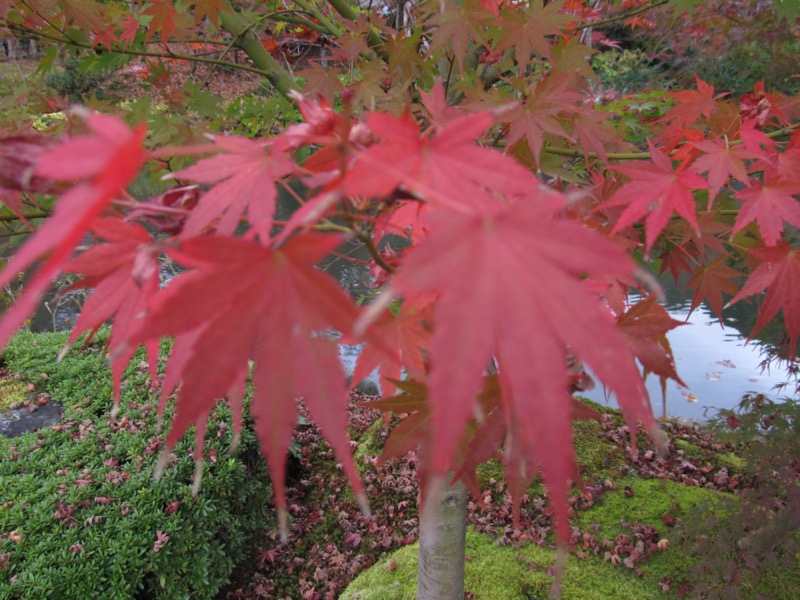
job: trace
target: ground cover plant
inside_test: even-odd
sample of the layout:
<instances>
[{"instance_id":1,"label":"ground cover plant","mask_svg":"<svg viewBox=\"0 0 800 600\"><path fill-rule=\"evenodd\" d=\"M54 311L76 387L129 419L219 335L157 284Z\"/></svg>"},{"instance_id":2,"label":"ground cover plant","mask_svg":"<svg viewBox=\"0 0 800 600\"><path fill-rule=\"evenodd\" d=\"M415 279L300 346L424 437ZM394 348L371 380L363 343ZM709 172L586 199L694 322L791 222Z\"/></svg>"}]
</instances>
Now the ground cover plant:
<instances>
[{"instance_id":1,"label":"ground cover plant","mask_svg":"<svg viewBox=\"0 0 800 600\"><path fill-rule=\"evenodd\" d=\"M479 465L501 453L513 524L521 525L523 499L533 477L541 471L558 542L569 543L571 484L581 482L571 422L602 417L569 395L589 384L583 362L620 404L634 462L648 435L656 453L666 450L641 378L645 374L680 383L666 334L678 325L658 302L657 274L668 273L694 290L693 307L705 300L719 317L726 305L753 299L760 304L754 335L773 323L781 333L774 354L794 364L800 325L797 299L800 141L797 99L757 80L748 92L734 97L697 75L692 83L624 98L603 93L590 62L608 24L640 25L648 12L668 5L677 19L695 4L686 0L504 3L492 0L363 6L345 1L175 4L156 0L136 5L57 0L0 5L0 25L7 34L41 43L43 72L56 63L59 52L79 57L78 71L138 70L147 85L163 90L156 105L146 94L119 105L95 97L79 108L34 86L6 95L0 184L8 239L15 243L0 279L3 288L30 270L26 284L0 322L0 344L24 323L54 279L65 272L81 279L72 287L92 290L69 341L113 321L107 344L116 420L128 365L141 345L155 374L160 339L175 339L160 387L159 413L174 404L175 411L156 473L163 475L171 452L192 427L200 463L210 415L221 398L231 407L234 437L241 435L244 391L252 388L251 412L274 489L279 538L288 545L292 512L286 491L287 461L299 410L320 426L366 519L370 496L351 451L347 420L347 384L338 358L337 336L365 344L352 383L378 368L386 394L374 407L404 417L386 441L383 460L419 447L413 473L421 485L419 596L462 596L463 576L425 558L465 544L437 545L446 513L463 526L464 519L438 502L469 488L480 499ZM219 101L205 86L218 71L255 73L302 114L302 123L288 123L294 109L282 108L264 122L253 121L250 107ZM337 253L345 238L359 240L370 254L376 288L362 307L315 265ZM206 81L169 85L174 63L207 65ZM31 109L58 114L48 135L32 129ZM284 217L276 213L278 189L295 197L301 208ZM784 3L775 3L776 14L796 39L797 13ZM162 282L163 262L179 264L178 275ZM225 124L250 117L238 136Z\"/></svg>"},{"instance_id":2,"label":"ground cover plant","mask_svg":"<svg viewBox=\"0 0 800 600\"><path fill-rule=\"evenodd\" d=\"M1 598L51 598L112 596L116 598L214 598L245 554L246 544L270 522L268 478L253 434L248 430L234 456L228 454L233 439L230 413L216 411L203 452L206 459L203 497L191 497L194 459L191 444L178 444L170 461L174 466L158 483L151 480L162 443L155 404L149 397L150 380L145 369L131 367L122 394L126 401L117 417L110 420L107 403L113 388L102 357L102 345L107 339L106 331L92 344L57 363L53 359L68 337L64 334L20 334L5 352L5 367L36 404L58 402L66 408L61 420L52 426L14 438L0 437L0 487L2 494L0 553L3 575L0 581Z\"/></svg>"}]
</instances>

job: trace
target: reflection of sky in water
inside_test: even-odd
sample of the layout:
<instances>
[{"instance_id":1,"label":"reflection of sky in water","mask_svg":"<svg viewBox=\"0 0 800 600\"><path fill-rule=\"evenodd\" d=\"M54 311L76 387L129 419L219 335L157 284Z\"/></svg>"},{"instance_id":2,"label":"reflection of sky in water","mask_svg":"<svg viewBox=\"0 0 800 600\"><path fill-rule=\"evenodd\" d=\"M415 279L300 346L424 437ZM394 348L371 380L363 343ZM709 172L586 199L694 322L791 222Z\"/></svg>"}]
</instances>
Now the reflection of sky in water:
<instances>
[{"instance_id":1,"label":"reflection of sky in water","mask_svg":"<svg viewBox=\"0 0 800 600\"><path fill-rule=\"evenodd\" d=\"M762 373L759 367L762 359L759 349L754 343L745 345L745 341L736 330L730 327L723 329L715 318L705 306L701 306L688 318L688 323L669 332L668 337L675 356L677 372L689 388L684 389L671 380L667 384L666 407L668 416L681 416L703 419L705 407L724 408L733 408L744 393L751 391L765 393L774 397L773 387L786 379L785 375L777 370ZM654 412L659 417L662 413L662 394L659 379L651 375L646 382ZM685 322L688 312L688 303L675 303L668 307L672 317ZM583 393L589 398L599 402L605 402L602 388ZM693 394L697 402L692 402L687 399L688 394Z\"/></svg>"}]
</instances>

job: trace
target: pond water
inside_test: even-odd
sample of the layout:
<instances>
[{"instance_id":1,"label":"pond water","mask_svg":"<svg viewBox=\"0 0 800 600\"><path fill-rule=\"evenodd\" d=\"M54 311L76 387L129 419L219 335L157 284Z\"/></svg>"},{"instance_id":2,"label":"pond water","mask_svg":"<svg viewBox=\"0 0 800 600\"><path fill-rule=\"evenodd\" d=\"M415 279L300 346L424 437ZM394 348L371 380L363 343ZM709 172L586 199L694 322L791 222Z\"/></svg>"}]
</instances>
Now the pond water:
<instances>
[{"instance_id":1,"label":"pond water","mask_svg":"<svg viewBox=\"0 0 800 600\"><path fill-rule=\"evenodd\" d=\"M673 318L688 323L670 331L667 336L675 356L677 372L686 384L686 389L673 381L667 382L666 405L662 397L660 381L651 375L646 382L654 413L658 416L682 417L703 420L714 414L707 409L733 408L746 392L762 393L774 397L773 389L787 380L787 373L779 369L762 370L764 348L754 341L748 343L745 336L732 325L741 319L751 326L755 319L757 308L753 305L742 305L735 317L727 318L724 329L705 303L689 315L690 296L673 290L668 295L667 310ZM590 399L616 407L614 399L607 399L602 388L583 393Z\"/></svg>"}]
</instances>

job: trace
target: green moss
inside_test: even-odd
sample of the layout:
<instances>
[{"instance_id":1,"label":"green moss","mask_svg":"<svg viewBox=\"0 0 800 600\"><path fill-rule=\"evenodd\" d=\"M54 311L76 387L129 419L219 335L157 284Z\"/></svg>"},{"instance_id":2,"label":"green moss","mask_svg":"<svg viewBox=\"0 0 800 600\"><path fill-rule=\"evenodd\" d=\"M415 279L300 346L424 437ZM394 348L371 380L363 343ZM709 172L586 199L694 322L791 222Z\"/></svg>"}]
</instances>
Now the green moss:
<instances>
[{"instance_id":1,"label":"green moss","mask_svg":"<svg viewBox=\"0 0 800 600\"><path fill-rule=\"evenodd\" d=\"M740 471L745 467L745 462L746 461L732 452L718 454L715 459L720 465L736 471Z\"/></svg>"},{"instance_id":2,"label":"green moss","mask_svg":"<svg viewBox=\"0 0 800 600\"><path fill-rule=\"evenodd\" d=\"M709 459L720 466L724 466L735 471L741 471L745 464L744 460L732 452L718 453L714 454L709 451L705 451L701 448L685 440L675 438L674 442L676 449L683 450L686 457L692 459Z\"/></svg>"},{"instance_id":3,"label":"green moss","mask_svg":"<svg viewBox=\"0 0 800 600\"><path fill-rule=\"evenodd\" d=\"M681 439L675 439L674 444L677 450L683 450L687 457L702 457L702 452L701 448L685 440Z\"/></svg>"},{"instance_id":4,"label":"green moss","mask_svg":"<svg viewBox=\"0 0 800 600\"><path fill-rule=\"evenodd\" d=\"M501 483L505 478L505 470L501 461L493 458L488 461L477 466L476 473L479 484L482 490L487 489L490 485L491 479Z\"/></svg>"},{"instance_id":5,"label":"green moss","mask_svg":"<svg viewBox=\"0 0 800 600\"><path fill-rule=\"evenodd\" d=\"M111 377L101 351L109 331L105 327L87 347L76 346L60 361L54 360L69 335L20 333L10 343L4 354L6 368L30 381L64 406L63 426L25 433L12 439L0 436L0 494L6 504L0 514L0 554L14 557L0 581L0 598L213 598L225 584L236 562L246 557L249 537L272 526L267 506L270 493L266 471L249 419L234 457L226 455L233 437L231 411L223 404L211 411L205 448L220 458L205 463L202 487L198 496L192 498L193 438L190 432L175 445L175 459L157 483L152 480L163 436L157 432L156 399L150 392L148 371L137 367L146 358L141 350L124 376L121 408L116 420L110 420ZM153 550L159 530L168 536L162 549ZM19 542L4 534L15 530L23 537ZM173 408L168 406L165 427L169 426Z\"/></svg>"},{"instance_id":6,"label":"green moss","mask_svg":"<svg viewBox=\"0 0 800 600\"><path fill-rule=\"evenodd\" d=\"M687 486L667 480L658 479L646 480L630 478L617 481L619 488L606 494L603 501L576 519L574 523L586 531L593 532L596 538L613 540L619 535L632 533L621 523L637 523L654 526L662 537L673 543L671 531L663 522L666 515L678 519L684 517L691 508L701 504L712 510L716 507L727 512L730 505L724 501L734 496L708 489ZM639 566L646 576L656 582L667 576L677 581L684 581L695 560L683 553L673 544L667 550L653 556ZM633 495L626 493L626 486Z\"/></svg>"},{"instance_id":7,"label":"green moss","mask_svg":"<svg viewBox=\"0 0 800 600\"><path fill-rule=\"evenodd\" d=\"M800 567L797 565L789 569L781 568L771 568L763 570L760 574L759 580L755 585L755 592L762 598L769 598L772 600L795 600L798 596L798 590L800 590Z\"/></svg>"},{"instance_id":8,"label":"green moss","mask_svg":"<svg viewBox=\"0 0 800 600\"><path fill-rule=\"evenodd\" d=\"M358 440L358 445L354 454L354 458L360 470L363 470L365 459L379 456L383 448L383 440L382 433L384 429L383 420L379 418L363 432L361 436Z\"/></svg>"},{"instance_id":9,"label":"green moss","mask_svg":"<svg viewBox=\"0 0 800 600\"><path fill-rule=\"evenodd\" d=\"M23 402L27 396L27 386L23 381L10 379L0 379L0 411L7 410L13 404Z\"/></svg>"},{"instance_id":10,"label":"green moss","mask_svg":"<svg viewBox=\"0 0 800 600\"><path fill-rule=\"evenodd\" d=\"M661 479L649 479L627 478L618 481L618 489L606 493L602 502L583 514L575 523L582 527L599 526L598 535L610 539L627 532L621 524L623 520L629 523L635 522L652 525L660 531L665 531L663 518L666 514L676 518L683 517L691 507L706 502L712 507L718 499L729 495L704 488L692 487ZM630 488L632 495L626 494L625 487Z\"/></svg>"},{"instance_id":11,"label":"green moss","mask_svg":"<svg viewBox=\"0 0 800 600\"><path fill-rule=\"evenodd\" d=\"M548 572L554 561L553 550L530 545L519 548L496 545L489 536L469 531L467 537L465 588L477 600L516 600L548 597L553 578ZM639 600L663 597L656 582L635 578L633 574L593 558L582 561L570 556L563 584L562 599L605 600L609 598ZM418 544L413 544L388 555L354 580L340 596L340 600L411 600L416 598L416 579Z\"/></svg>"},{"instance_id":12,"label":"green moss","mask_svg":"<svg viewBox=\"0 0 800 600\"><path fill-rule=\"evenodd\" d=\"M583 421L576 421L573 425L573 438L577 456L577 460L582 472L586 472L596 475L605 475L618 468L625 463L625 456L623 451L617 446L602 438L600 434L602 430L600 423L594 420L587 420Z\"/></svg>"}]
</instances>

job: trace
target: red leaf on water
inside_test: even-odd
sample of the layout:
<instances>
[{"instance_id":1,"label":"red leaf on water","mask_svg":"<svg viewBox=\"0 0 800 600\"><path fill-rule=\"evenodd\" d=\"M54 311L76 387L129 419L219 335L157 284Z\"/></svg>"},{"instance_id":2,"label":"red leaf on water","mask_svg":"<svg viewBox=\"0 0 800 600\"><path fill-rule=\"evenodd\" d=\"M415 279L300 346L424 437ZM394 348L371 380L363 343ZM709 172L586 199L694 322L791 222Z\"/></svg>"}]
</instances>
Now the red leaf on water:
<instances>
[{"instance_id":1,"label":"red leaf on water","mask_svg":"<svg viewBox=\"0 0 800 600\"><path fill-rule=\"evenodd\" d=\"M723 303L722 292L734 297L740 289L733 280L741 276L741 273L725 264L725 257L718 257L708 263L699 265L693 272L691 278L686 284L689 289L694 288L689 314L697 308L703 300L707 301L713 312L721 321L722 317Z\"/></svg>"},{"instance_id":2,"label":"red leaf on water","mask_svg":"<svg viewBox=\"0 0 800 600\"><path fill-rule=\"evenodd\" d=\"M663 378L670 378L685 386L676 372L673 353L666 336L667 332L686 323L671 318L665 308L661 305L656 303L656 297L651 295L635 304L617 318L617 326L625 336L629 345L647 372L651 372Z\"/></svg>"}]
</instances>

